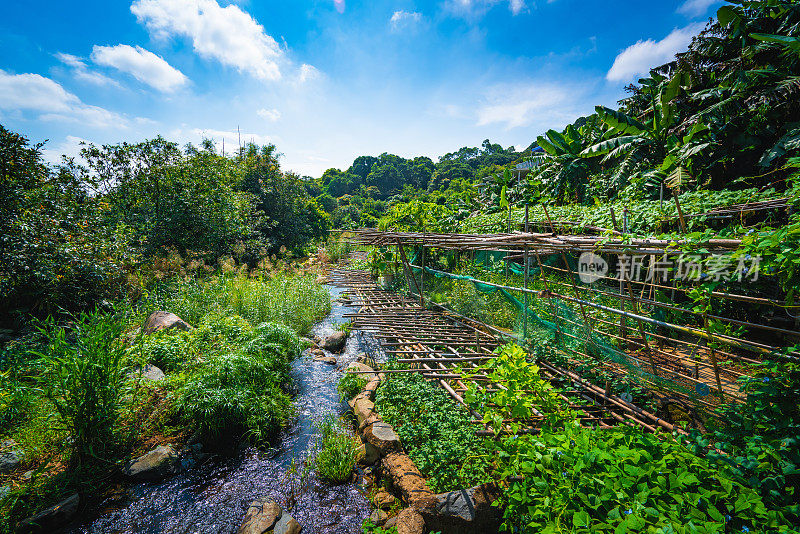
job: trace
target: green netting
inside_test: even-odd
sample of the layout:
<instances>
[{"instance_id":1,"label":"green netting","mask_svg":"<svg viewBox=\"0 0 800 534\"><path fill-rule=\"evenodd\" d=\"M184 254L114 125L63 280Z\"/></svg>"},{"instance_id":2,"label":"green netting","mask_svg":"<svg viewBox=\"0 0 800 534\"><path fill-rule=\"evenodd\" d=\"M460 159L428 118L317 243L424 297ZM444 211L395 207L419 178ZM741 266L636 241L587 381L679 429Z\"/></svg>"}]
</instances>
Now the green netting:
<instances>
[{"instance_id":1,"label":"green netting","mask_svg":"<svg viewBox=\"0 0 800 534\"><path fill-rule=\"evenodd\" d=\"M500 293L517 311L522 316L526 313L532 332L549 335L557 348L574 353L582 353L602 361L611 361L628 369L631 378L655 383L694 397L709 395L708 390L692 389L661 376L655 375L645 369L637 357L622 351L611 345L605 335L599 333L589 325L567 304L560 299L552 297L543 300L533 293L528 293L528 307L506 289L487 284L471 276L454 274L425 267L425 272L436 277L471 282L477 290L485 294ZM568 256L552 255L539 258L535 267L531 267L529 274L537 277L540 273L538 261L550 266L563 265L565 258L573 272L576 272L575 259ZM505 253L475 253L476 262L490 261L496 257L502 259ZM535 309L547 307L555 322L542 318ZM523 273L524 267L510 262L511 270L518 274ZM419 272L421 268L413 265L419 255L415 254L412 269ZM644 353L641 357L648 357Z\"/></svg>"}]
</instances>

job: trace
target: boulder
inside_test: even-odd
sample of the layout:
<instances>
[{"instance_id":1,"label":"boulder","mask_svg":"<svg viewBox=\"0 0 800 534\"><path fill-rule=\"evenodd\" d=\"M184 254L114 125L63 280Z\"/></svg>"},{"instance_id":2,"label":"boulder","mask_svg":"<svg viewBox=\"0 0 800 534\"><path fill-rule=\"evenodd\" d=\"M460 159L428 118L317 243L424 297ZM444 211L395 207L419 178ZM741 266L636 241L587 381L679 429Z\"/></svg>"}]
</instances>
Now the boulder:
<instances>
[{"instance_id":1,"label":"boulder","mask_svg":"<svg viewBox=\"0 0 800 534\"><path fill-rule=\"evenodd\" d=\"M393 452L383 458L381 462L385 474L392 487L397 489L406 503L413 507L427 507L436 504L436 497L432 492L414 463L405 453Z\"/></svg>"},{"instance_id":2,"label":"boulder","mask_svg":"<svg viewBox=\"0 0 800 534\"><path fill-rule=\"evenodd\" d=\"M396 498L390 493L386 491L382 490L377 492L373 500L374 505L381 510L387 511L396 503Z\"/></svg>"},{"instance_id":3,"label":"boulder","mask_svg":"<svg viewBox=\"0 0 800 534\"><path fill-rule=\"evenodd\" d=\"M123 470L126 475L132 479L137 480L157 480L176 472L178 467L178 456L176 452L170 445L158 447L128 463Z\"/></svg>"},{"instance_id":4,"label":"boulder","mask_svg":"<svg viewBox=\"0 0 800 534\"><path fill-rule=\"evenodd\" d=\"M374 465L376 463L380 460L380 454L378 450L373 446L362 443L357 449L358 460L360 464L368 466Z\"/></svg>"},{"instance_id":5,"label":"boulder","mask_svg":"<svg viewBox=\"0 0 800 534\"><path fill-rule=\"evenodd\" d=\"M381 457L385 456L392 452L401 450L402 449L399 437L393 429L392 426L385 422L379 421L366 428L363 435L368 450L370 445L376 449Z\"/></svg>"},{"instance_id":6,"label":"boulder","mask_svg":"<svg viewBox=\"0 0 800 534\"><path fill-rule=\"evenodd\" d=\"M357 397L352 407L360 429L361 426L366 420L372 416L376 416L374 403L365 397Z\"/></svg>"},{"instance_id":7,"label":"boulder","mask_svg":"<svg viewBox=\"0 0 800 534\"><path fill-rule=\"evenodd\" d=\"M330 364L331 365L336 365L337 361L336 357L330 356L319 356L315 355L313 358L313 361Z\"/></svg>"},{"instance_id":8,"label":"boulder","mask_svg":"<svg viewBox=\"0 0 800 534\"><path fill-rule=\"evenodd\" d=\"M379 526L383 525L388 519L388 514L384 511L379 509L375 509L371 514L369 519L374 525Z\"/></svg>"},{"instance_id":9,"label":"boulder","mask_svg":"<svg viewBox=\"0 0 800 534\"><path fill-rule=\"evenodd\" d=\"M262 498L252 502L243 520L242 524L237 531L237 534L299 534L301 530L301 526L291 515L287 513L275 502Z\"/></svg>"},{"instance_id":10,"label":"boulder","mask_svg":"<svg viewBox=\"0 0 800 534\"><path fill-rule=\"evenodd\" d=\"M13 440L8 439L0 443L0 470L0 475L9 473L15 470L21 465L25 458L25 453L19 445Z\"/></svg>"},{"instance_id":11,"label":"boulder","mask_svg":"<svg viewBox=\"0 0 800 534\"><path fill-rule=\"evenodd\" d=\"M411 508L406 508L397 515L396 525L398 534L422 534L425 532L426 524L424 518L415 510Z\"/></svg>"},{"instance_id":12,"label":"boulder","mask_svg":"<svg viewBox=\"0 0 800 534\"><path fill-rule=\"evenodd\" d=\"M176 329L186 331L190 330L193 328L178 316L172 313L164 311L155 311L148 316L142 328L143 334L150 334L158 331Z\"/></svg>"},{"instance_id":13,"label":"boulder","mask_svg":"<svg viewBox=\"0 0 800 534\"><path fill-rule=\"evenodd\" d=\"M21 534L29 534L43 532L50 532L67 523L74 517L78 510L80 499L79 494L75 494L51 507L44 510L27 519L23 520L17 527L17 532Z\"/></svg>"},{"instance_id":14,"label":"boulder","mask_svg":"<svg viewBox=\"0 0 800 534\"><path fill-rule=\"evenodd\" d=\"M165 374L161 369L151 364L145 364L144 367L136 367L128 374L129 378L134 379L140 376L145 381L154 382L159 381L165 378Z\"/></svg>"},{"instance_id":15,"label":"boulder","mask_svg":"<svg viewBox=\"0 0 800 534\"><path fill-rule=\"evenodd\" d=\"M480 486L443 493L435 496L435 501L419 510L423 517L428 528L445 532L456 532L467 534L479 534L492 531L496 532L502 521L502 515L499 509L490 505L500 497L498 488L492 484L485 484Z\"/></svg>"},{"instance_id":16,"label":"boulder","mask_svg":"<svg viewBox=\"0 0 800 534\"><path fill-rule=\"evenodd\" d=\"M11 487L7 485L3 486L0 486L0 501L1 501L7 496L11 493Z\"/></svg>"},{"instance_id":17,"label":"boulder","mask_svg":"<svg viewBox=\"0 0 800 534\"><path fill-rule=\"evenodd\" d=\"M340 352L344 349L346 342L347 337L347 333L341 331L337 331L332 334L324 339L320 346L327 351L336 353Z\"/></svg>"}]
</instances>

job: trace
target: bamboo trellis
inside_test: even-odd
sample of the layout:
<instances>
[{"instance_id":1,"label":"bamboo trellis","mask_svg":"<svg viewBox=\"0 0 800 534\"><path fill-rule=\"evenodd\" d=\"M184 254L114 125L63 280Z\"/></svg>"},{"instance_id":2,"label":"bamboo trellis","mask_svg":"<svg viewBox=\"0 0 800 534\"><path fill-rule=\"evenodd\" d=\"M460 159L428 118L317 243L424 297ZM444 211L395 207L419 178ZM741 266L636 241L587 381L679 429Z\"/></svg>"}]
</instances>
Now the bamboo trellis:
<instances>
[{"instance_id":1,"label":"bamboo trellis","mask_svg":"<svg viewBox=\"0 0 800 534\"><path fill-rule=\"evenodd\" d=\"M682 242L619 236L560 235L553 233L518 232L502 234L438 234L411 232L382 232L371 228L347 232L346 239L360 245L397 248L401 253L409 290L420 292L422 275L418 283L415 272L441 273L408 263L403 249L420 247L450 251L487 251L505 253L504 261L521 263L527 275L530 258L536 258L546 291L530 289L527 280L522 288L480 280L476 282L525 296L524 315L527 329L528 297L541 301L555 299L581 310L580 317L550 317L564 329L558 332L579 342L583 332L598 332L641 371L643 379L659 398L677 398L704 409L713 410L722 402L742 401L738 380L748 372L747 364L756 363L767 355L774 355L800 338L799 326L788 312L799 307L768 295L712 291L711 296L719 302L756 305L774 310L783 323L767 317L757 323L721 313L701 312L685 306L692 284L678 284L673 280L642 280L600 276L601 283L594 286L575 284L576 275L566 258L589 252L611 259L642 257L652 267L654 259L679 255ZM731 253L741 246L737 239L711 239L703 244L703 255ZM738 337L709 329L710 321L745 330L746 335ZM686 323L654 318L646 310L660 310L685 319ZM618 375L630 370L614 361L603 361L598 364ZM565 349L568 357L578 360L589 357L573 345ZM543 264L540 258L559 254L564 260L562 266ZM670 295L669 302L656 298L656 292ZM665 383L678 386L674 392ZM783 357L799 357L795 353ZM608 305L609 300L619 304Z\"/></svg>"}]
</instances>

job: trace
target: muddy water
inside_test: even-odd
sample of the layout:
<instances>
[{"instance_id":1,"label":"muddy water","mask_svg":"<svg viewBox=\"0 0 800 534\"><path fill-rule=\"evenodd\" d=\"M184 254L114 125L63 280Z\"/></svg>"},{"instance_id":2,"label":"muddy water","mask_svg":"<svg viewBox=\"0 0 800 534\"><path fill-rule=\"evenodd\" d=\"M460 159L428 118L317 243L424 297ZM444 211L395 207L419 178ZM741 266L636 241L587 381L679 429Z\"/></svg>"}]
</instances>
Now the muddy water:
<instances>
[{"instance_id":1,"label":"muddy water","mask_svg":"<svg viewBox=\"0 0 800 534\"><path fill-rule=\"evenodd\" d=\"M301 465L308 455L314 439L314 422L329 413L341 413L345 410L338 397L336 387L341 371L362 352L374 353L374 342L354 332L349 339L337 366L315 362L305 353L293 363L293 373L298 390L295 400L298 415L271 452L248 448L229 458L212 457L194 465L187 459L182 473L158 483L143 483L130 487L123 504L107 502L105 513L73 529L71 533L231 533L236 531L249 505L255 498L266 496L278 502L301 523L304 534L326 533L349 534L361 532L361 525L370 512L369 505L358 484L330 486L319 481L313 473L302 474L302 467L294 470L292 465ZM353 309L334 302L331 314L313 329L313 334L323 337L334 332L333 325L344 322L343 314ZM340 296L341 289L328 287L334 299Z\"/></svg>"}]
</instances>

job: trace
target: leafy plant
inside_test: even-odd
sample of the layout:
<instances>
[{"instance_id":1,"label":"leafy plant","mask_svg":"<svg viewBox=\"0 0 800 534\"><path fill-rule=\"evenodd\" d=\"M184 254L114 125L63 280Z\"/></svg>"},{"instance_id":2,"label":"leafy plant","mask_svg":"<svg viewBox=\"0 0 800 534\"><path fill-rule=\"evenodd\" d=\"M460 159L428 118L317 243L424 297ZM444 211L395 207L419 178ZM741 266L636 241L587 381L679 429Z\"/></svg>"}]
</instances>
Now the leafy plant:
<instances>
[{"instance_id":1,"label":"leafy plant","mask_svg":"<svg viewBox=\"0 0 800 534\"><path fill-rule=\"evenodd\" d=\"M96 311L77 316L68 329L51 319L38 328L40 333L47 341L47 347L38 355L44 368L40 381L41 386L73 438L73 462L78 466L94 458L106 458L117 443L115 427L119 414L125 376L123 370L125 349L120 338L124 322L118 317Z\"/></svg>"},{"instance_id":2,"label":"leafy plant","mask_svg":"<svg viewBox=\"0 0 800 534\"><path fill-rule=\"evenodd\" d=\"M346 373L341 378L337 386L337 389L342 400L348 400L352 399L363 390L364 386L367 384L367 380L356 374Z\"/></svg>"},{"instance_id":3,"label":"leafy plant","mask_svg":"<svg viewBox=\"0 0 800 534\"><path fill-rule=\"evenodd\" d=\"M504 438L500 447L501 466L497 475L504 479L512 478L502 497L506 529L521 532L673 532L677 533L741 531L777 531L781 523L777 514L767 509L757 493L703 459L694 455L681 443L633 428L587 429L568 424L562 431L544 429L540 435L523 435Z\"/></svg>"},{"instance_id":4,"label":"leafy plant","mask_svg":"<svg viewBox=\"0 0 800 534\"><path fill-rule=\"evenodd\" d=\"M395 429L408 453L425 478L433 491L440 492L473 486L488 480L491 461L483 442L475 434L476 427L472 421L473 417L462 407L458 405L440 388L428 383L425 379L415 373L397 373L378 389L376 397L377 412Z\"/></svg>"}]
</instances>

